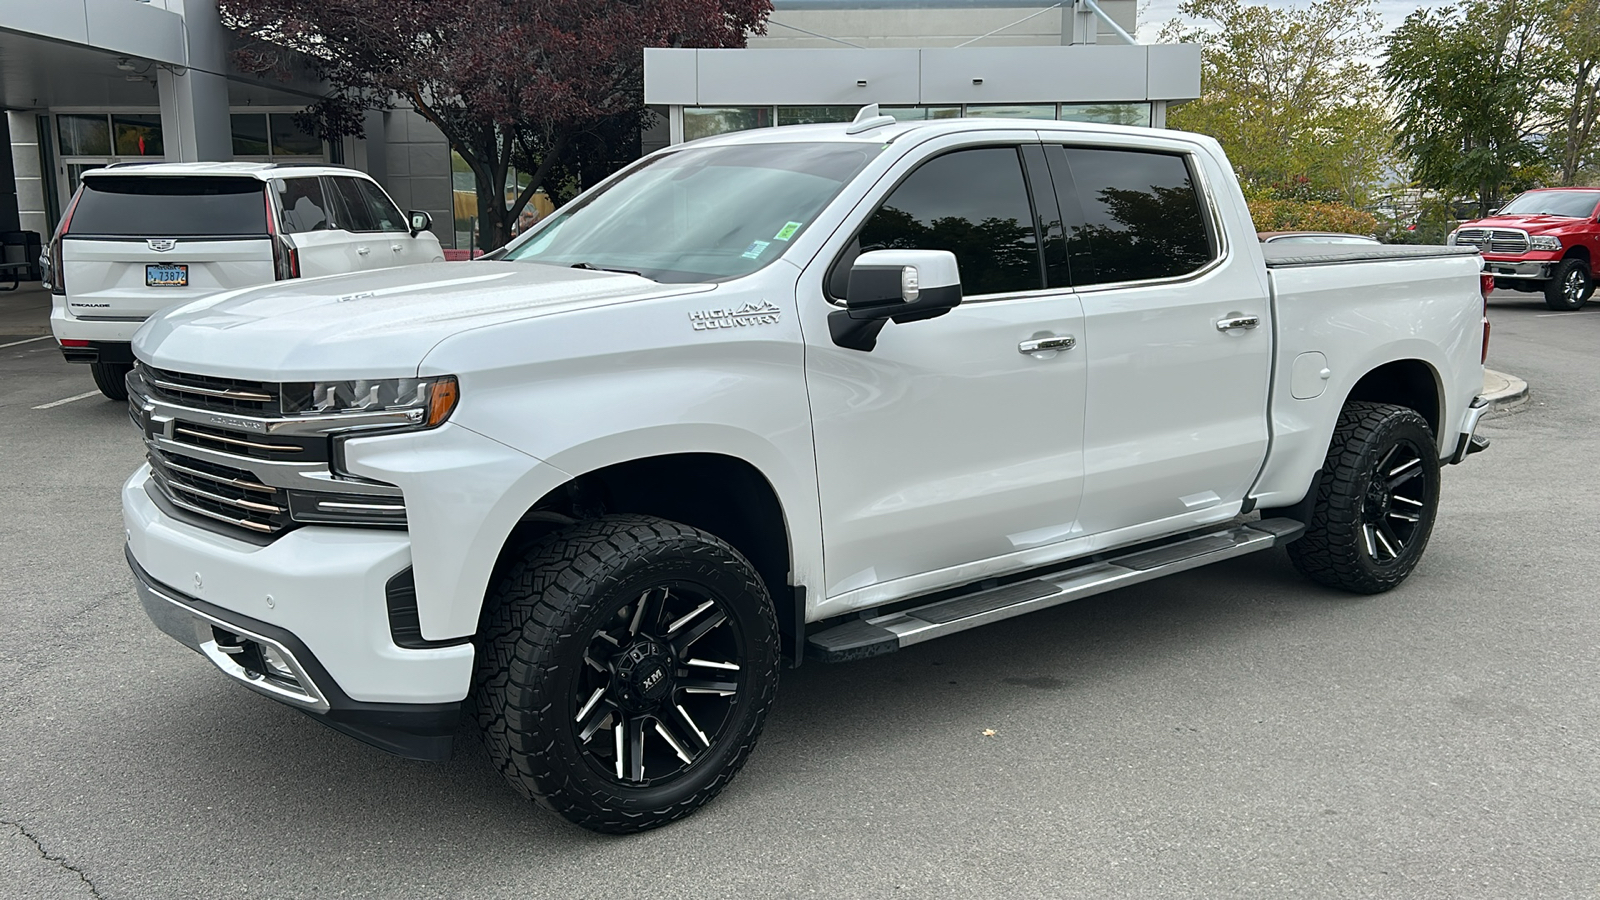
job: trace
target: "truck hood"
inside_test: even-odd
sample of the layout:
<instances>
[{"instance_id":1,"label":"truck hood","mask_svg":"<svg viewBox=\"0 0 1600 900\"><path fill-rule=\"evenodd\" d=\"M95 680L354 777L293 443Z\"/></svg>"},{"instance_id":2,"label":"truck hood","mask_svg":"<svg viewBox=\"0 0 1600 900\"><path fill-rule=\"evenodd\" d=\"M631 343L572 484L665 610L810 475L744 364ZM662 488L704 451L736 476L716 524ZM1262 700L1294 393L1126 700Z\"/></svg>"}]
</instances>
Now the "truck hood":
<instances>
[{"instance_id":1,"label":"truck hood","mask_svg":"<svg viewBox=\"0 0 1600 900\"><path fill-rule=\"evenodd\" d=\"M1588 223L1588 219L1545 215L1505 215L1466 222L1458 227L1463 228L1511 228L1525 231L1532 235L1551 233L1558 233L1582 227Z\"/></svg>"},{"instance_id":2,"label":"truck hood","mask_svg":"<svg viewBox=\"0 0 1600 900\"><path fill-rule=\"evenodd\" d=\"M639 276L516 262L479 261L470 263L449 262L284 282L216 295L156 314L136 334L133 341L136 357L156 367L228 377L269 381L412 376L430 349L449 336L493 324L714 289L714 284L663 285Z\"/></svg>"}]
</instances>

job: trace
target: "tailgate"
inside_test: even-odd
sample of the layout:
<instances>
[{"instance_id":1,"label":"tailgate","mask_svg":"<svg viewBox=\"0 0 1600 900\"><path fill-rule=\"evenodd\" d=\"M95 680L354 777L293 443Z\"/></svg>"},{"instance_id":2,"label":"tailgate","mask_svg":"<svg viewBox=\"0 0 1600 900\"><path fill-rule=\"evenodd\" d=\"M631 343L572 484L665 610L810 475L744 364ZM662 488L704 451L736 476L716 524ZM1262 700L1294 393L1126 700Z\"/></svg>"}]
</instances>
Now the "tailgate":
<instances>
[{"instance_id":1,"label":"tailgate","mask_svg":"<svg viewBox=\"0 0 1600 900\"><path fill-rule=\"evenodd\" d=\"M142 319L163 308L226 290L273 281L275 268L265 181L241 175L158 174L107 169L85 175L60 235L62 271L68 309L73 316Z\"/></svg>"},{"instance_id":2,"label":"tailgate","mask_svg":"<svg viewBox=\"0 0 1600 900\"><path fill-rule=\"evenodd\" d=\"M62 245L62 260L70 313L77 317L144 318L161 309L230 289L274 281L273 245L268 237L229 240L179 239L160 241L75 238L68 234ZM156 250L170 244L172 249Z\"/></svg>"}]
</instances>

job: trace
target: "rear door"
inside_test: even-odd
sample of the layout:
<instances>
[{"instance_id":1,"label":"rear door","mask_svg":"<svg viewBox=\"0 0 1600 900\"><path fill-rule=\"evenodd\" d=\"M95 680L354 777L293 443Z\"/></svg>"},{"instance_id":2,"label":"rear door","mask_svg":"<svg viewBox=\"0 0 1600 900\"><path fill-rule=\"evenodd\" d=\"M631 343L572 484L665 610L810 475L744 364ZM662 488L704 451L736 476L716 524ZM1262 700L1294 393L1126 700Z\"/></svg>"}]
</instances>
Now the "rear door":
<instances>
[{"instance_id":1,"label":"rear door","mask_svg":"<svg viewBox=\"0 0 1600 900\"><path fill-rule=\"evenodd\" d=\"M103 174L85 177L62 240L62 260L69 312L79 318L142 319L163 308L226 290L273 281L274 266L264 182L253 178L232 176L167 176Z\"/></svg>"},{"instance_id":2,"label":"rear door","mask_svg":"<svg viewBox=\"0 0 1600 900\"><path fill-rule=\"evenodd\" d=\"M1084 426L1084 493L1079 515L1085 533L1102 534L1132 528L1108 540L1112 544L1235 515L1262 465L1268 445L1268 402L1273 330L1266 285L1253 258L1228 247L1225 231L1203 185L1227 176L1221 171L1204 173L1205 159L1177 143L1166 153L1151 148L1047 144L1046 153L1067 221L1074 282L1085 316L1083 348L1090 368Z\"/></svg>"},{"instance_id":3,"label":"rear door","mask_svg":"<svg viewBox=\"0 0 1600 900\"><path fill-rule=\"evenodd\" d=\"M325 176L323 180L335 205L337 221L341 229L349 233L350 239L345 257L350 268L345 271L368 270L389 266L388 258L393 255L388 246L388 236L381 231L379 221L358 184L358 179L350 176Z\"/></svg>"},{"instance_id":4,"label":"rear door","mask_svg":"<svg viewBox=\"0 0 1600 900\"><path fill-rule=\"evenodd\" d=\"M442 257L437 239L427 232L411 235L408 218L376 183L363 179L357 179L356 183L371 210L389 251L388 261L376 260L374 266L419 264L433 261L437 257ZM375 249L374 256L382 256Z\"/></svg>"}]
</instances>

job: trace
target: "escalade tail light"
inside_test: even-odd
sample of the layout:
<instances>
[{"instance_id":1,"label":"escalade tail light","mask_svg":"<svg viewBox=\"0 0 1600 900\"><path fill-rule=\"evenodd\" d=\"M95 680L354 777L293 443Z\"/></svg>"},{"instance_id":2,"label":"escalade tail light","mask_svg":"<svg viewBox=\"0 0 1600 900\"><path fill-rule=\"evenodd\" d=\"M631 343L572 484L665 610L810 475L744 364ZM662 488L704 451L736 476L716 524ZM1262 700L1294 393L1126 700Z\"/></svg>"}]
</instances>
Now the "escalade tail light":
<instances>
[{"instance_id":1,"label":"escalade tail light","mask_svg":"<svg viewBox=\"0 0 1600 900\"><path fill-rule=\"evenodd\" d=\"M80 186L70 202L53 236L48 248L50 290L53 295L65 295L63 256L63 237L68 231L71 219L84 189Z\"/></svg>"},{"instance_id":2,"label":"escalade tail light","mask_svg":"<svg viewBox=\"0 0 1600 900\"><path fill-rule=\"evenodd\" d=\"M301 274L298 252L279 231L270 187L262 192L264 197L268 233L272 242L274 266L274 279L279 281L289 279L299 278Z\"/></svg>"}]
</instances>

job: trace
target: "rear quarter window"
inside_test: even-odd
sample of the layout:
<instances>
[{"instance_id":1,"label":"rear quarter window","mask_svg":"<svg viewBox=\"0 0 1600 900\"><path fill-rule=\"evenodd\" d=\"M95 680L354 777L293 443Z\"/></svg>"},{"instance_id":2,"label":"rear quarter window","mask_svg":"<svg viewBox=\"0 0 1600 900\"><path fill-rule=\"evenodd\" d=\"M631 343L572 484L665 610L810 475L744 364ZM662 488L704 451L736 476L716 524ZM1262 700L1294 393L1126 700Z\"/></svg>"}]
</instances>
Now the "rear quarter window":
<instances>
[{"instance_id":1,"label":"rear quarter window","mask_svg":"<svg viewBox=\"0 0 1600 900\"><path fill-rule=\"evenodd\" d=\"M204 176L106 176L85 178L68 230L69 235L141 238L154 237L236 237L265 236L268 232L264 182L252 178Z\"/></svg>"}]
</instances>

